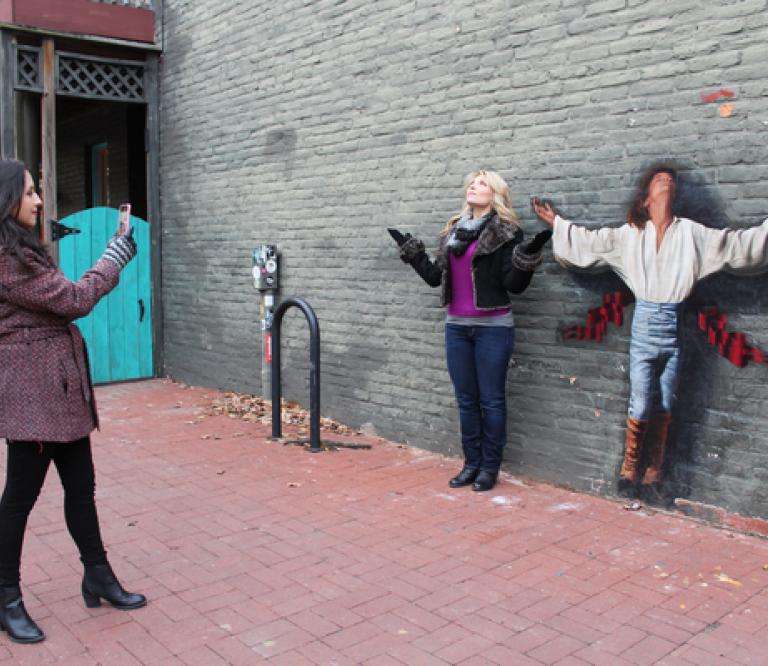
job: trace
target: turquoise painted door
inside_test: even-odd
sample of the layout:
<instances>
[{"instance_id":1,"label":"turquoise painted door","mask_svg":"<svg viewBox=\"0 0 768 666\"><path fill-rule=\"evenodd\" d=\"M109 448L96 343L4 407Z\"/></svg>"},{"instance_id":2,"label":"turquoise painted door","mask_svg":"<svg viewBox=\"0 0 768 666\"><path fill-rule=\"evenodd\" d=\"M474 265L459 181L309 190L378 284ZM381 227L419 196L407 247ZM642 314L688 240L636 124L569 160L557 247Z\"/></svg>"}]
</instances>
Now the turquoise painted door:
<instances>
[{"instance_id":1,"label":"turquoise painted door","mask_svg":"<svg viewBox=\"0 0 768 666\"><path fill-rule=\"evenodd\" d=\"M76 321L88 346L93 379L95 383L113 382L153 376L150 243L149 223L131 215L131 221L139 253L121 272L119 285L98 303L90 315ZM117 227L118 209L101 207L81 211L60 220L61 224L80 230L79 234L66 235L59 242L59 261L61 269L69 279L76 281L99 259Z\"/></svg>"}]
</instances>

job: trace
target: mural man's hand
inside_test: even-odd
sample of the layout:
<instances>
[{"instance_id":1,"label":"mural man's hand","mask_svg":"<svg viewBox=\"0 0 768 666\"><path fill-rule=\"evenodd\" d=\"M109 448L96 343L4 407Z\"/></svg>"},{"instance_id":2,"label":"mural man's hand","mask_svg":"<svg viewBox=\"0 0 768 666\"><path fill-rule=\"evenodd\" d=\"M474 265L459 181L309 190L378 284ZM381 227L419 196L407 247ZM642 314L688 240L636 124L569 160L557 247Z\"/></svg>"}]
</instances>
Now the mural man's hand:
<instances>
[{"instance_id":1,"label":"mural man's hand","mask_svg":"<svg viewBox=\"0 0 768 666\"><path fill-rule=\"evenodd\" d=\"M536 215L549 226L552 227L557 214L552 205L549 201L539 199L538 197L533 197L531 200L532 207Z\"/></svg>"}]
</instances>

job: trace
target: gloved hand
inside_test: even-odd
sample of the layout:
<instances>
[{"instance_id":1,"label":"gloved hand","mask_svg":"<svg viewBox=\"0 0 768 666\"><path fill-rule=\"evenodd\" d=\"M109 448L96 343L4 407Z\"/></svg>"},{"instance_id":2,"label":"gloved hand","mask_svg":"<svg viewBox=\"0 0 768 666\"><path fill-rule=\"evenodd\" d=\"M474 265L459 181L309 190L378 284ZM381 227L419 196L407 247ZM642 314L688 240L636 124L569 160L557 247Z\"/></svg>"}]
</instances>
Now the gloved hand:
<instances>
[{"instance_id":1,"label":"gloved hand","mask_svg":"<svg viewBox=\"0 0 768 666\"><path fill-rule=\"evenodd\" d=\"M519 270L528 271L534 271L542 262L542 256L541 251L543 247L552 235L552 231L548 229L538 233L532 240L521 243L514 248L512 259L513 266Z\"/></svg>"},{"instance_id":2,"label":"gloved hand","mask_svg":"<svg viewBox=\"0 0 768 666\"><path fill-rule=\"evenodd\" d=\"M398 245L400 249L400 258L405 263L412 263L415 258L421 253L425 251L425 247L422 241L415 238L409 233L403 234L395 228L387 228L388 232Z\"/></svg>"},{"instance_id":3,"label":"gloved hand","mask_svg":"<svg viewBox=\"0 0 768 666\"><path fill-rule=\"evenodd\" d=\"M107 245L102 257L113 262L121 269L137 254L137 246L133 236L133 227L124 235L114 235Z\"/></svg>"},{"instance_id":4,"label":"gloved hand","mask_svg":"<svg viewBox=\"0 0 768 666\"><path fill-rule=\"evenodd\" d=\"M388 228L387 230L392 238L393 238L398 245L400 247L412 237L410 233L403 234L396 229L392 228Z\"/></svg>"},{"instance_id":5,"label":"gloved hand","mask_svg":"<svg viewBox=\"0 0 768 666\"><path fill-rule=\"evenodd\" d=\"M527 254L536 254L540 252L543 247L549 240L552 237L553 233L551 229L547 229L538 233L531 241L524 245L522 251Z\"/></svg>"}]
</instances>

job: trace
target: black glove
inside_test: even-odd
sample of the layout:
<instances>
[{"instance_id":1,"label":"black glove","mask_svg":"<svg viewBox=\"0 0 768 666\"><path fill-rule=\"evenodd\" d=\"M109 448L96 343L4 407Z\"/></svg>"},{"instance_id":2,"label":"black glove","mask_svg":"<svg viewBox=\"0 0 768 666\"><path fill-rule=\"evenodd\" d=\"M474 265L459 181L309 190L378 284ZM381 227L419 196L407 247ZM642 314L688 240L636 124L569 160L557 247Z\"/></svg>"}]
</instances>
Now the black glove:
<instances>
[{"instance_id":1,"label":"black glove","mask_svg":"<svg viewBox=\"0 0 768 666\"><path fill-rule=\"evenodd\" d=\"M412 237L410 233L403 234L396 229L392 228L388 228L387 230L391 236L400 247Z\"/></svg>"},{"instance_id":2,"label":"black glove","mask_svg":"<svg viewBox=\"0 0 768 666\"><path fill-rule=\"evenodd\" d=\"M425 247L422 241L413 237L410 233L403 234L395 228L388 228L387 230L392 238L396 241L399 247L401 260L405 263L411 264L419 254L425 251Z\"/></svg>"},{"instance_id":3,"label":"black glove","mask_svg":"<svg viewBox=\"0 0 768 666\"><path fill-rule=\"evenodd\" d=\"M548 229L538 233L531 241L525 244L522 251L527 254L536 254L540 252L543 247L553 235L553 230Z\"/></svg>"},{"instance_id":4,"label":"black glove","mask_svg":"<svg viewBox=\"0 0 768 666\"><path fill-rule=\"evenodd\" d=\"M115 235L109 242L101 258L107 259L115 263L121 270L137 253L137 246L133 236L133 227L131 227L127 233L123 235Z\"/></svg>"},{"instance_id":5,"label":"black glove","mask_svg":"<svg viewBox=\"0 0 768 666\"><path fill-rule=\"evenodd\" d=\"M547 229L538 233L531 241L527 241L515 246L512 257L512 263L515 268L524 271L534 271L542 262L542 256L541 251L543 247L552 235L552 230Z\"/></svg>"}]
</instances>

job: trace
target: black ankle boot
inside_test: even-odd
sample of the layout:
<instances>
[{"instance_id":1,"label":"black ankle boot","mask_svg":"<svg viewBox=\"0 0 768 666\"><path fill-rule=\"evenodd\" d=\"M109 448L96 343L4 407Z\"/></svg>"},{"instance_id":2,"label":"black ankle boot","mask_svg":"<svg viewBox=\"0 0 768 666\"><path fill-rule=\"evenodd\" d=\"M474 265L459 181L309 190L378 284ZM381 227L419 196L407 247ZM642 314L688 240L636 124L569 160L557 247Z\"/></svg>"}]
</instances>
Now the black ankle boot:
<instances>
[{"instance_id":1,"label":"black ankle boot","mask_svg":"<svg viewBox=\"0 0 768 666\"><path fill-rule=\"evenodd\" d=\"M485 471L480 471L477 476L472 486L472 491L486 491L492 489L496 483L498 474Z\"/></svg>"},{"instance_id":2,"label":"black ankle boot","mask_svg":"<svg viewBox=\"0 0 768 666\"><path fill-rule=\"evenodd\" d=\"M100 564L96 565L86 565L82 585L82 593L85 604L88 608L100 607L100 599L106 600L116 608L126 610L138 608L146 605L147 601L145 596L128 592L124 589L116 578L109 564Z\"/></svg>"},{"instance_id":3,"label":"black ankle boot","mask_svg":"<svg viewBox=\"0 0 768 666\"><path fill-rule=\"evenodd\" d=\"M45 637L43 633L27 613L23 603L19 586L0 587L0 630L5 630L12 641L19 643L34 643L42 641Z\"/></svg>"},{"instance_id":4,"label":"black ankle boot","mask_svg":"<svg viewBox=\"0 0 768 666\"><path fill-rule=\"evenodd\" d=\"M464 467L457 476L453 477L449 482L449 486L452 488L459 488L470 484L474 481L478 474L479 469Z\"/></svg>"}]
</instances>

